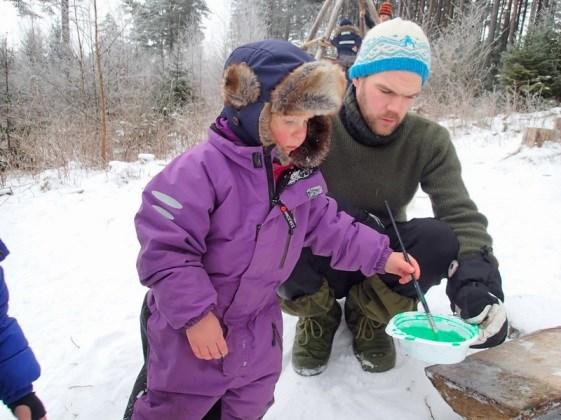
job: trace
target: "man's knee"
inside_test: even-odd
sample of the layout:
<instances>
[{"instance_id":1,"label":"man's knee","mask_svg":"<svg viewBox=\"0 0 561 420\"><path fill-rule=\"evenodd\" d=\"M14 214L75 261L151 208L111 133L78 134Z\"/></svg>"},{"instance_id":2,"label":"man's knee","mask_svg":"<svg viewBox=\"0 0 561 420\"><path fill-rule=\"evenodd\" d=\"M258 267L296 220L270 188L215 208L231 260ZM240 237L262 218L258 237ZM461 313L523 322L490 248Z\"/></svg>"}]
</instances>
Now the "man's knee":
<instances>
[{"instance_id":1,"label":"man's knee","mask_svg":"<svg viewBox=\"0 0 561 420\"><path fill-rule=\"evenodd\" d=\"M457 236L448 223L432 218L426 218L422 219L414 219L409 223L415 223L415 231L416 243L419 243L418 248L422 248L430 251L429 255L432 255L435 259L451 261L457 257L459 250L459 242Z\"/></svg>"},{"instance_id":2,"label":"man's knee","mask_svg":"<svg viewBox=\"0 0 561 420\"><path fill-rule=\"evenodd\" d=\"M278 288L277 293L283 300L293 300L306 295L311 295L319 291L322 286L324 279L323 273L325 264L324 257L317 256L313 254L310 248L304 248L297 263L288 279Z\"/></svg>"},{"instance_id":3,"label":"man's knee","mask_svg":"<svg viewBox=\"0 0 561 420\"><path fill-rule=\"evenodd\" d=\"M456 259L459 251L459 242L455 233L447 223L433 218L414 219L398 226L408 252L415 257L421 268L421 276L419 284L424 292L436 285L440 284L441 280L446 277L451 262ZM416 295L414 283L400 284L396 276L384 273L381 277L389 288L399 294L413 299ZM400 245L394 233L391 229L388 233L391 240L391 246L395 249Z\"/></svg>"},{"instance_id":4,"label":"man's knee","mask_svg":"<svg viewBox=\"0 0 561 420\"><path fill-rule=\"evenodd\" d=\"M383 282L378 275L367 278L363 282L354 286L351 290L347 299L346 305L356 306L364 316L380 324L387 324L393 315L398 313L413 310L416 306L416 299L402 295L394 291Z\"/></svg>"},{"instance_id":5,"label":"man's knee","mask_svg":"<svg viewBox=\"0 0 561 420\"><path fill-rule=\"evenodd\" d=\"M292 300L281 300L281 308L284 313L295 316L302 317L311 317L323 315L329 311L335 302L335 298L332 291L328 286L327 282L324 281L318 291L312 294L304 295Z\"/></svg>"}]
</instances>

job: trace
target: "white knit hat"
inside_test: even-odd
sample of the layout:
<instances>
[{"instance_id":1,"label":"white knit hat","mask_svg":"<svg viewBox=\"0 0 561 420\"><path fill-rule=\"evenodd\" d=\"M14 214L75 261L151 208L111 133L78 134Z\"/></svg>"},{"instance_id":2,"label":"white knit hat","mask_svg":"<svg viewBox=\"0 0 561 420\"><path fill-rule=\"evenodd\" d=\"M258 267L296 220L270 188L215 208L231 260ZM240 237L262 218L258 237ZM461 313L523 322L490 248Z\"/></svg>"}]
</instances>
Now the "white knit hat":
<instances>
[{"instance_id":1,"label":"white knit hat","mask_svg":"<svg viewBox=\"0 0 561 420\"><path fill-rule=\"evenodd\" d=\"M418 74L422 79L423 84L427 81L430 73L430 47L428 39L421 28L413 22L396 18L377 25L367 33L353 65L349 70L350 79L364 77L386 71L408 71Z\"/></svg>"}]
</instances>

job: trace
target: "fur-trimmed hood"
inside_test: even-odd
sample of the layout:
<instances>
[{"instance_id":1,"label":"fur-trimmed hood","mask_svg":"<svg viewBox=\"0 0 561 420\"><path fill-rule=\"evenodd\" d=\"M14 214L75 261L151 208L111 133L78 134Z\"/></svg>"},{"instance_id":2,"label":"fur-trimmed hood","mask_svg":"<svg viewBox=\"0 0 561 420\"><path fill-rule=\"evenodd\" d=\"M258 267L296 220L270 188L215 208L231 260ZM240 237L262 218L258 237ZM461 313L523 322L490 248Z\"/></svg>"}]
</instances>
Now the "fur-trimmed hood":
<instances>
[{"instance_id":1,"label":"fur-trimmed hood","mask_svg":"<svg viewBox=\"0 0 561 420\"><path fill-rule=\"evenodd\" d=\"M268 40L245 45L234 50L225 64L222 92L225 105L223 115L227 118L229 127L248 145L275 145L270 130L270 120L272 112L287 114L310 112L315 115L308 123L308 131L306 139L302 145L287 157L280 153L283 163L292 163L299 167L317 167L328 152L331 130L329 115L335 114L340 108L346 85L344 73L338 66L327 61L314 61L312 57L297 47L288 42L279 40Z\"/></svg>"},{"instance_id":2,"label":"fur-trimmed hood","mask_svg":"<svg viewBox=\"0 0 561 420\"><path fill-rule=\"evenodd\" d=\"M358 36L360 36L360 32L359 28L353 25L345 25L341 26L337 26L334 32L334 37L335 37L345 32L350 32Z\"/></svg>"}]
</instances>

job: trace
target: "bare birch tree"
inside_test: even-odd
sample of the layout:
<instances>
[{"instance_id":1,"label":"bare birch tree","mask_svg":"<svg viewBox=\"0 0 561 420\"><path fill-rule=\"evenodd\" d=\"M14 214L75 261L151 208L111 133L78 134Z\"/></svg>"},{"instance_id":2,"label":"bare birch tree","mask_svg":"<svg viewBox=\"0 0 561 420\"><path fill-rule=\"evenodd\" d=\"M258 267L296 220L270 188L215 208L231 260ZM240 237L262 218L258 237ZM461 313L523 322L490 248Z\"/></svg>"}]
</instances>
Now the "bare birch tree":
<instances>
[{"instance_id":1,"label":"bare birch tree","mask_svg":"<svg viewBox=\"0 0 561 420\"><path fill-rule=\"evenodd\" d=\"M108 160L107 128L106 115L106 109L103 77L102 56L99 31L97 8L97 0L93 0L94 16L95 44L96 65L98 82L99 96L99 133L100 139L100 156L103 163L106 164Z\"/></svg>"}]
</instances>

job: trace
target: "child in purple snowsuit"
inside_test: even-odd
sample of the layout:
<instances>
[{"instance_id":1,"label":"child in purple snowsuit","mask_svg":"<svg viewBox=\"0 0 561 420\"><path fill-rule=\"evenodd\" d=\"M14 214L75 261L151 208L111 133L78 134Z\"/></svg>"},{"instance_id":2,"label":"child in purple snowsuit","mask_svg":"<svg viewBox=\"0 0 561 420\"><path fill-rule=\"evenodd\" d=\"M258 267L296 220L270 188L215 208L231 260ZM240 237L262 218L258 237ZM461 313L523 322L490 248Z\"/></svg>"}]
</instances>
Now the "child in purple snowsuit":
<instances>
[{"instance_id":1,"label":"child in purple snowsuit","mask_svg":"<svg viewBox=\"0 0 561 420\"><path fill-rule=\"evenodd\" d=\"M281 371L282 347L282 319L276 290L292 271L303 247L310 247L316 254L331 257L332 266L342 270L360 270L367 276L386 271L401 276L403 281L420 269L415 261L411 265L389 248L387 238L338 211L335 201L327 197L324 179L316 168L328 151L331 127L328 116L337 112L341 104L346 82L344 74L335 64L318 61L288 42L270 40L245 45L235 50L226 62L223 82L224 110L209 130L207 141L177 157L147 185L135 222L141 248L137 264L141 283L149 287L147 304L151 314L148 320L147 391L134 402L132 419L167 420L200 419L220 400L222 419L259 419L273 402L273 392Z\"/></svg>"}]
</instances>

